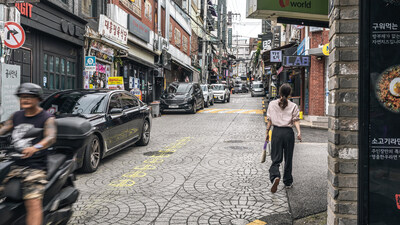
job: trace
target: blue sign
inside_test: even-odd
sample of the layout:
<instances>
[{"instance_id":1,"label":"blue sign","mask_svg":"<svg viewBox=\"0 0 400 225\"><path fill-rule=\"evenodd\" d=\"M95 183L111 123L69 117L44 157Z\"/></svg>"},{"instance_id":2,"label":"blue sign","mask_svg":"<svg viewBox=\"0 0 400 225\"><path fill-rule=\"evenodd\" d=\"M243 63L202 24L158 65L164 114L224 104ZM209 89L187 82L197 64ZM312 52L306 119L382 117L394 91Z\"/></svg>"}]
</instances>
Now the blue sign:
<instances>
[{"instance_id":1,"label":"blue sign","mask_svg":"<svg viewBox=\"0 0 400 225\"><path fill-rule=\"evenodd\" d=\"M96 64L96 57L94 56L85 56L85 67L90 67L94 66L95 68Z\"/></svg>"},{"instance_id":2,"label":"blue sign","mask_svg":"<svg viewBox=\"0 0 400 225\"><path fill-rule=\"evenodd\" d=\"M302 42L300 44L297 49L297 55L305 55L305 44L306 38L304 38Z\"/></svg>"}]
</instances>

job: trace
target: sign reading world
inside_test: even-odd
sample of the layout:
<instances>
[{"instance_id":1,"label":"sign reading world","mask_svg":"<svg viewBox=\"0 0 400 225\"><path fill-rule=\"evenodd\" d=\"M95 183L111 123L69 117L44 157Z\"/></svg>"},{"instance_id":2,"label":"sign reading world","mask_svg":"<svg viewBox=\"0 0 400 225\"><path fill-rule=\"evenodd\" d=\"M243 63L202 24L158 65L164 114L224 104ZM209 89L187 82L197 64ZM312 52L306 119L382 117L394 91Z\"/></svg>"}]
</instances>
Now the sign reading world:
<instances>
[{"instance_id":1,"label":"sign reading world","mask_svg":"<svg viewBox=\"0 0 400 225\"><path fill-rule=\"evenodd\" d=\"M310 65L310 56L284 56L283 59L283 65L286 67L309 67Z\"/></svg>"},{"instance_id":2,"label":"sign reading world","mask_svg":"<svg viewBox=\"0 0 400 225\"><path fill-rule=\"evenodd\" d=\"M133 16L131 15L129 15L128 24L128 28L129 32L148 43L150 40L150 28Z\"/></svg>"}]
</instances>

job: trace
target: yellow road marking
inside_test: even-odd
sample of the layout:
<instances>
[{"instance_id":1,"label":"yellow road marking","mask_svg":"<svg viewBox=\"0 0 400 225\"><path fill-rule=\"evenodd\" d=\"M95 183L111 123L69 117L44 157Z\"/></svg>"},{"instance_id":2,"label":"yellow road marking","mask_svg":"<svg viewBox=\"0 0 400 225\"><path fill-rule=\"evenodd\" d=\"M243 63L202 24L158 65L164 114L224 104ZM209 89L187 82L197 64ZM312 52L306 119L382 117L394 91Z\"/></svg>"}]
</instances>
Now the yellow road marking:
<instances>
[{"instance_id":1,"label":"yellow road marking","mask_svg":"<svg viewBox=\"0 0 400 225\"><path fill-rule=\"evenodd\" d=\"M197 112L200 113L211 113L216 114L214 113L225 114L225 113L228 114L238 113L241 114L263 114L263 110L259 109L258 110L244 109L209 109L207 110L201 110Z\"/></svg>"},{"instance_id":2,"label":"yellow road marking","mask_svg":"<svg viewBox=\"0 0 400 225\"><path fill-rule=\"evenodd\" d=\"M265 222L260 220L256 220L252 222L247 224L248 225L264 225L268 223Z\"/></svg>"},{"instance_id":3,"label":"yellow road marking","mask_svg":"<svg viewBox=\"0 0 400 225\"><path fill-rule=\"evenodd\" d=\"M263 111L261 110L250 110L243 112L243 114L263 114Z\"/></svg>"}]
</instances>

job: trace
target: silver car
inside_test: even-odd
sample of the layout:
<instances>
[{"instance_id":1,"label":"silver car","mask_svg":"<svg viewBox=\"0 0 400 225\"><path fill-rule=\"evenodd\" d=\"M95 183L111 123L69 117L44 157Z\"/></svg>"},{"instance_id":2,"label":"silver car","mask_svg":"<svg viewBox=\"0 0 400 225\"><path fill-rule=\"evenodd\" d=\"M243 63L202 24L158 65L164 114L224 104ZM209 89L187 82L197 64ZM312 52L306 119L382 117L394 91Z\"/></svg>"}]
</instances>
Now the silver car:
<instances>
[{"instance_id":1,"label":"silver car","mask_svg":"<svg viewBox=\"0 0 400 225\"><path fill-rule=\"evenodd\" d=\"M265 94L264 87L262 82L254 82L251 86L251 95L252 97L261 96L265 96Z\"/></svg>"},{"instance_id":2,"label":"silver car","mask_svg":"<svg viewBox=\"0 0 400 225\"><path fill-rule=\"evenodd\" d=\"M204 84L203 85L202 83L201 88L203 92L204 99L205 105L205 107L209 107L210 105L214 105L214 92L210 85Z\"/></svg>"},{"instance_id":3,"label":"silver car","mask_svg":"<svg viewBox=\"0 0 400 225\"><path fill-rule=\"evenodd\" d=\"M226 85L222 84L212 84L211 86L214 92L214 99L215 101L226 102L230 102L230 93Z\"/></svg>"}]
</instances>

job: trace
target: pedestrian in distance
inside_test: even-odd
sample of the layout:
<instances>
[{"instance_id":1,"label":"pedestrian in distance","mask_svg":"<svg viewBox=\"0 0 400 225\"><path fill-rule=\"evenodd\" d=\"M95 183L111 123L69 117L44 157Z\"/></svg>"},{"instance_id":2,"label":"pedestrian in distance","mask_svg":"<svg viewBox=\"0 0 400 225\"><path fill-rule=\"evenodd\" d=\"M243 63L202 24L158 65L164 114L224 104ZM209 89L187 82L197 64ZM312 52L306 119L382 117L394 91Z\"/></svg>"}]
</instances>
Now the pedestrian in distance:
<instances>
[{"instance_id":1,"label":"pedestrian in distance","mask_svg":"<svg viewBox=\"0 0 400 225\"><path fill-rule=\"evenodd\" d=\"M284 84L279 88L280 99L273 100L269 104L267 112L267 117L268 121L266 133L266 141L269 141L269 131L273 125L273 130L271 140L271 158L272 164L269 170L269 178L272 183L271 192L274 193L277 191L281 176L279 168L283 160L285 160L283 181L286 188L291 188L293 183L292 170L292 165L294 145L295 141L293 129L293 124L296 127L298 140L302 141L301 135L299 113L298 105L288 100L292 90L290 84Z\"/></svg>"}]
</instances>

